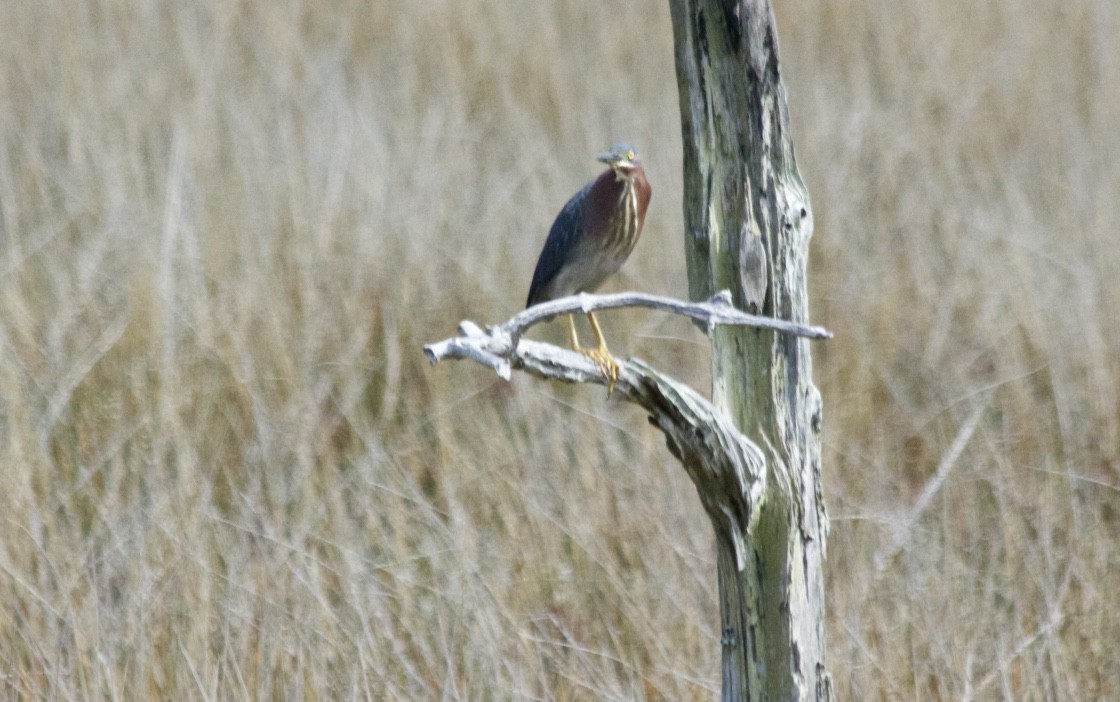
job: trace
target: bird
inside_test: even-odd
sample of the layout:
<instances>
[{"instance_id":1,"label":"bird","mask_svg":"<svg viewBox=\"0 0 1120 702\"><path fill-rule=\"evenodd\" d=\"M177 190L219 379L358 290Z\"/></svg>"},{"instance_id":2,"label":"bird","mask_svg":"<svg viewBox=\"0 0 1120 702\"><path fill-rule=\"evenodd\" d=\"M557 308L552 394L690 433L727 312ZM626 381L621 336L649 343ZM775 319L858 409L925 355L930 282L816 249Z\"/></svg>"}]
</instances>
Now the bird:
<instances>
[{"instance_id":1,"label":"bird","mask_svg":"<svg viewBox=\"0 0 1120 702\"><path fill-rule=\"evenodd\" d=\"M593 292L620 269L633 250L641 234L652 191L637 150L629 143L619 142L597 158L609 167L574 195L563 207L552 225L536 265L525 307L582 292ZM572 349L588 356L596 363L608 381L608 398L619 378L620 366L609 351L600 327L593 313L589 311L587 316L596 340L596 347L580 347L573 314L568 316L568 330Z\"/></svg>"}]
</instances>

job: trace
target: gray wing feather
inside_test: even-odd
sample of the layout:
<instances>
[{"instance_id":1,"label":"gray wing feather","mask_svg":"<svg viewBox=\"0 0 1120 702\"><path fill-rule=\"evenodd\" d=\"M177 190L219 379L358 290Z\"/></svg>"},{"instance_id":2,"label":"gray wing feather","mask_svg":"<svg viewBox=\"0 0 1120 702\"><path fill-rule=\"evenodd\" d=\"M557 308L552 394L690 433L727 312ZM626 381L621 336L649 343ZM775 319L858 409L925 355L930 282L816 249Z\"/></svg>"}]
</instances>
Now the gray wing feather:
<instances>
[{"instance_id":1,"label":"gray wing feather","mask_svg":"<svg viewBox=\"0 0 1120 702\"><path fill-rule=\"evenodd\" d=\"M552 226L536 266L527 300L526 307L546 300L542 296L549 285L568 261L583 233L583 214L584 204L593 183L591 182L565 204Z\"/></svg>"}]
</instances>

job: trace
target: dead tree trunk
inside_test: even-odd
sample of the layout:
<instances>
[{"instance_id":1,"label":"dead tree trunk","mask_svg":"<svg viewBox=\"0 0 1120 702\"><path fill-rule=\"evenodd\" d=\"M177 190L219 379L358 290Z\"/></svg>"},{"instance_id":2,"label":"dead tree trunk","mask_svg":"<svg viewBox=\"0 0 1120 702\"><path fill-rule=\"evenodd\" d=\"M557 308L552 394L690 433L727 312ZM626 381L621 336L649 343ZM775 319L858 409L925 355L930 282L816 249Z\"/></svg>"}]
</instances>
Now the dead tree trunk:
<instances>
[{"instance_id":1,"label":"dead tree trunk","mask_svg":"<svg viewBox=\"0 0 1120 702\"><path fill-rule=\"evenodd\" d=\"M808 319L806 269L812 222L807 193L797 168L789 126L786 94L779 72L777 35L770 0L671 0L684 149L686 254L691 299L702 301L718 290L730 289L735 307L798 323ZM820 467L821 397L812 383L809 347L804 338L741 326L721 326L713 332L713 403L764 451L768 474L753 537L747 540L746 567L737 567L734 544L742 535L727 532L728 522L712 515L716 527L723 634L723 700L828 700L832 694L825 668L823 564L828 526L822 495Z\"/></svg>"}]
</instances>

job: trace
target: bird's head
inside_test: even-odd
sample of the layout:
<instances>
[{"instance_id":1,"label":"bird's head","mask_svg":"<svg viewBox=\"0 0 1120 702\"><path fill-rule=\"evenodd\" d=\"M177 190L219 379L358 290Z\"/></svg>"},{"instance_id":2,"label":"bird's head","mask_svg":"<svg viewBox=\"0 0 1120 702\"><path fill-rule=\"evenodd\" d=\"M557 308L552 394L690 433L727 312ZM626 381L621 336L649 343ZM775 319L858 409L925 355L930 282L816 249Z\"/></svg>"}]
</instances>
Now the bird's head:
<instances>
[{"instance_id":1,"label":"bird's head","mask_svg":"<svg viewBox=\"0 0 1120 702\"><path fill-rule=\"evenodd\" d=\"M617 142L607 152L598 156L598 160L610 166L620 178L628 177L636 169L640 167L640 158L635 147L625 142Z\"/></svg>"}]
</instances>

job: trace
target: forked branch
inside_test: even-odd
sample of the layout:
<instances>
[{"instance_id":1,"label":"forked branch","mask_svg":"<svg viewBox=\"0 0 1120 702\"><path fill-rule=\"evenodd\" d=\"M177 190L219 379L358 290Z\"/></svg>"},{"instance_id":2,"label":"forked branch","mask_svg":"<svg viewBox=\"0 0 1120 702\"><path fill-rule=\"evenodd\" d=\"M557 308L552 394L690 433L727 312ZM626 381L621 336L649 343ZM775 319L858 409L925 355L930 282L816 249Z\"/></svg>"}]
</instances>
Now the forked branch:
<instances>
[{"instance_id":1,"label":"forked branch","mask_svg":"<svg viewBox=\"0 0 1120 702\"><path fill-rule=\"evenodd\" d=\"M732 540L739 570L745 566L746 541L752 531L766 492L767 470L763 452L736 428L730 419L696 391L660 373L638 359L619 360L620 374L614 394L647 410L650 422L665 434L667 445L687 470L711 519L725 528L717 530ZM726 291L703 303L687 303L669 298L633 293L600 296L583 294L541 304L524 311L502 324L488 327L485 331L469 320L460 323L460 335L423 347L432 364L447 359L471 359L493 369L500 376L509 380L512 368L518 368L538 377L575 383L608 383L598 365L586 355L541 342L520 339L521 334L532 325L562 314L631 306L645 306L687 316L706 325L733 324L753 326L811 338L831 338L828 330L744 313L732 307Z\"/></svg>"},{"instance_id":2,"label":"forked branch","mask_svg":"<svg viewBox=\"0 0 1120 702\"><path fill-rule=\"evenodd\" d=\"M563 314L629 307L646 307L688 317L703 324L708 330L717 325L739 325L756 327L813 339L831 339L832 333L823 328L743 312L732 306L730 293L724 290L704 302L690 303L667 297L631 292L603 295L579 294L539 304L521 312L502 324L490 326L484 331L473 322L465 321L460 324L460 336L424 346L424 351L433 365L446 358L462 359L469 358L491 368L507 381L511 376L511 363L542 377L570 382L607 382L597 370L587 373L583 371L595 368L595 364L580 354L566 353L556 347L520 340L521 335L530 327Z\"/></svg>"}]
</instances>

